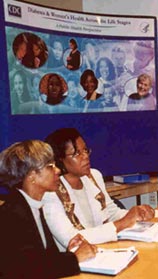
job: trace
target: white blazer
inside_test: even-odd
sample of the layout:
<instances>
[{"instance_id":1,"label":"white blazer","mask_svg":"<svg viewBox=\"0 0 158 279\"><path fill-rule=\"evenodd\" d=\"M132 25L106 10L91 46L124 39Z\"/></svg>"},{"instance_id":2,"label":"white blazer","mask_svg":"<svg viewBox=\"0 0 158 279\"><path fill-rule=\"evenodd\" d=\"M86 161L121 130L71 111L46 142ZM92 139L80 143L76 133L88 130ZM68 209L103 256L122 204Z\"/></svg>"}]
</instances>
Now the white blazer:
<instances>
[{"instance_id":1,"label":"white blazer","mask_svg":"<svg viewBox=\"0 0 158 279\"><path fill-rule=\"evenodd\" d=\"M82 211L82 208L78 200L75 195L75 193L68 182L67 182L63 176L60 177L67 190L69 194L71 201L75 205L74 212L78 218L85 229L79 230L75 228L67 216L64 209L63 205L56 194L57 193L45 193L43 200L45 205L44 206L44 211L47 223L53 235L60 250L63 251L65 250L71 238L78 233L82 234L89 242L94 244L103 243L109 241L116 241L117 239L116 227L114 226L113 221L117 220L123 217L127 212L127 210L120 209L114 204L106 190L104 181L102 176L100 172L95 169L91 169L91 172L97 183L100 188L105 196L106 208L102 210L101 205L99 201L95 199L96 196L100 191L87 176L81 177L82 182L86 192L93 218L94 227L89 227L88 221L86 217L86 213ZM104 220L107 223L103 224Z\"/></svg>"}]
</instances>

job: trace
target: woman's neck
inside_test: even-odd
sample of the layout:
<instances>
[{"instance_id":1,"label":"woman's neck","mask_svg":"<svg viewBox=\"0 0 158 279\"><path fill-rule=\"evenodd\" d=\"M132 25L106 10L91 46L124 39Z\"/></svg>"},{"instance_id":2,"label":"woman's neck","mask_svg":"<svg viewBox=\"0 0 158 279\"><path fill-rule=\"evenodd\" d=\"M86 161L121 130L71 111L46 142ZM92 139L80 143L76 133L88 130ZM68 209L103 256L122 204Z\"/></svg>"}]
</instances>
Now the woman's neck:
<instances>
[{"instance_id":1,"label":"woman's neck","mask_svg":"<svg viewBox=\"0 0 158 279\"><path fill-rule=\"evenodd\" d=\"M37 188L39 187L34 185L36 184L33 184L26 181L23 182L22 190L33 199L40 201L42 198L44 194L44 191Z\"/></svg>"},{"instance_id":2,"label":"woman's neck","mask_svg":"<svg viewBox=\"0 0 158 279\"><path fill-rule=\"evenodd\" d=\"M83 184L80 178L81 177L75 176L74 175L67 173L69 174L65 174L64 177L68 182L71 186L73 190L74 189L79 190L83 188Z\"/></svg>"},{"instance_id":3,"label":"woman's neck","mask_svg":"<svg viewBox=\"0 0 158 279\"><path fill-rule=\"evenodd\" d=\"M77 48L73 50L70 52L75 53L77 51Z\"/></svg>"}]
</instances>

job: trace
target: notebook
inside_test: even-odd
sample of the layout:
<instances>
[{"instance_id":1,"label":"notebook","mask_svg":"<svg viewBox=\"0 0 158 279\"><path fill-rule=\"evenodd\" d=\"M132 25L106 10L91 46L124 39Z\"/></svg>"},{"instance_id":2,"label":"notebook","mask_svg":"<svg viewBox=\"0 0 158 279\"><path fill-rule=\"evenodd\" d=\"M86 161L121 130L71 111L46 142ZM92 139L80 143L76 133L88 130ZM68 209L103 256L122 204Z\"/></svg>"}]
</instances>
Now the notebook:
<instances>
[{"instance_id":1,"label":"notebook","mask_svg":"<svg viewBox=\"0 0 158 279\"><path fill-rule=\"evenodd\" d=\"M133 227L129 228L123 230L118 233L118 239L125 239L141 241L148 242L158 242L158 223L153 222L141 221L142 222L137 222Z\"/></svg>"},{"instance_id":2,"label":"notebook","mask_svg":"<svg viewBox=\"0 0 158 279\"><path fill-rule=\"evenodd\" d=\"M135 248L136 247L132 247L116 249L99 249L97 253L95 258L82 262L79 264L82 272L97 273L101 274L114 275L118 274L120 272L128 266L133 260L137 258L138 252Z\"/></svg>"}]
</instances>

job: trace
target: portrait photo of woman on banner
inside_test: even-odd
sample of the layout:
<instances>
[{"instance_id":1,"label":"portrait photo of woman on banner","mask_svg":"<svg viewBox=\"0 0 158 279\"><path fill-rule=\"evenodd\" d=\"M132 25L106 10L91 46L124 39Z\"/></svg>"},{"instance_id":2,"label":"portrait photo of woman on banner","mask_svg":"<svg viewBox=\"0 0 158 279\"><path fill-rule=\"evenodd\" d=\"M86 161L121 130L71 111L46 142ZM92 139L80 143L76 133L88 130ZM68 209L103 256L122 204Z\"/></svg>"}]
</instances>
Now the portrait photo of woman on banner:
<instances>
[{"instance_id":1,"label":"portrait photo of woman on banner","mask_svg":"<svg viewBox=\"0 0 158 279\"><path fill-rule=\"evenodd\" d=\"M123 98L121 103L120 110L123 111L136 111L155 110L156 108L156 99L153 93L153 82L151 76L147 74L142 74L137 77L138 78L133 78L128 81L125 85L125 91L126 93Z\"/></svg>"},{"instance_id":2,"label":"portrait photo of woman on banner","mask_svg":"<svg viewBox=\"0 0 158 279\"><path fill-rule=\"evenodd\" d=\"M69 49L70 47L69 53L66 59L67 63L66 67L68 67L66 68L73 71L74 70L78 70L80 66L81 62L81 55L79 50L78 49L78 45L75 39L73 38L72 37L69 41Z\"/></svg>"},{"instance_id":3,"label":"portrait photo of woman on banner","mask_svg":"<svg viewBox=\"0 0 158 279\"><path fill-rule=\"evenodd\" d=\"M12 114L20 114L21 112L21 105L25 104L30 101L29 91L28 88L27 79L24 71L20 70L22 71L18 70L20 71L16 71L12 79L10 84L11 92L11 108Z\"/></svg>"},{"instance_id":4,"label":"portrait photo of woman on banner","mask_svg":"<svg viewBox=\"0 0 158 279\"><path fill-rule=\"evenodd\" d=\"M61 38L58 36L50 35L50 46L47 48L49 49L48 64L47 63L48 68L58 68L62 66L64 66L63 59L64 44L62 38Z\"/></svg>"},{"instance_id":5,"label":"portrait photo of woman on banner","mask_svg":"<svg viewBox=\"0 0 158 279\"><path fill-rule=\"evenodd\" d=\"M56 105L61 103L66 98L68 91L67 93L68 88L67 84L63 77L55 73L49 73L51 74L47 74L41 79L40 86L39 85L41 94L45 94L46 96L46 103L50 105Z\"/></svg>"}]
</instances>

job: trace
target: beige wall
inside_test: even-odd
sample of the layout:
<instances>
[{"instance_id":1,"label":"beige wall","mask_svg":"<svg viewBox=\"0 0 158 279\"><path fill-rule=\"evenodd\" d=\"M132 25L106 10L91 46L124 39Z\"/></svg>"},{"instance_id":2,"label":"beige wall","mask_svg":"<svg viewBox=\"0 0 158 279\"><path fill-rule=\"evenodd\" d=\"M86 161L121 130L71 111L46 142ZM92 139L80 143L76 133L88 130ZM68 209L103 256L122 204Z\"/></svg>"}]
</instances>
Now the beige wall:
<instances>
[{"instance_id":1,"label":"beige wall","mask_svg":"<svg viewBox=\"0 0 158 279\"><path fill-rule=\"evenodd\" d=\"M82 8L82 0L27 0L21 1L17 0L17 1L22 2L27 2L44 5L46 6L58 8L72 10L76 11L80 11L84 10Z\"/></svg>"},{"instance_id":2,"label":"beige wall","mask_svg":"<svg viewBox=\"0 0 158 279\"><path fill-rule=\"evenodd\" d=\"M114 14L119 15L117 14L126 15L146 15L157 16L158 18L158 1L156 0L151 0L149 5L149 0L144 0L140 1L136 0L109 0L92 0L90 1L86 0L82 0L83 10L84 12L101 13L110 14Z\"/></svg>"}]
</instances>

